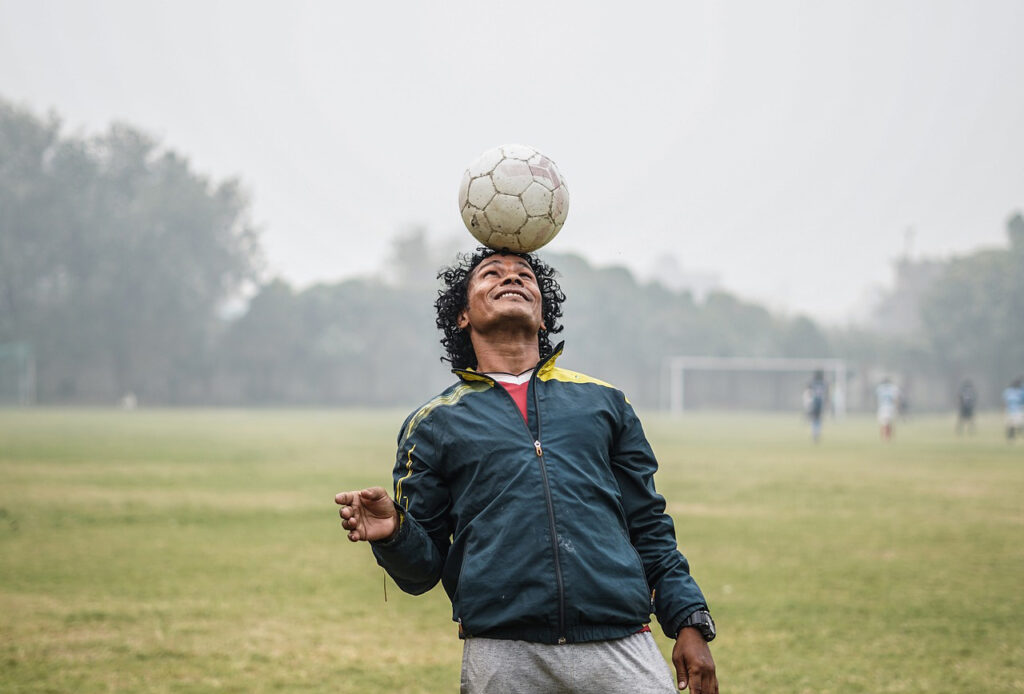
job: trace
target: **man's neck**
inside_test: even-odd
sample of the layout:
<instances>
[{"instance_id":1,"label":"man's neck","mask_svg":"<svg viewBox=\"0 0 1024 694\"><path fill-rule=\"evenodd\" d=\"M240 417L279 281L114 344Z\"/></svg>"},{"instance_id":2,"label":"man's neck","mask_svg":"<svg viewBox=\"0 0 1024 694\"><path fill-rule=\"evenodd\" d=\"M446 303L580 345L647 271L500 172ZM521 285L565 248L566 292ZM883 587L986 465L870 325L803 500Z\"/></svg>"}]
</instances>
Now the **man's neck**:
<instances>
[{"instance_id":1,"label":"man's neck","mask_svg":"<svg viewBox=\"0 0 1024 694\"><path fill-rule=\"evenodd\" d=\"M540 358L539 353L539 346L535 335L530 340L512 339L487 339L477 335L471 337L477 360L477 370L481 372L502 372L514 374L518 374L535 367Z\"/></svg>"}]
</instances>

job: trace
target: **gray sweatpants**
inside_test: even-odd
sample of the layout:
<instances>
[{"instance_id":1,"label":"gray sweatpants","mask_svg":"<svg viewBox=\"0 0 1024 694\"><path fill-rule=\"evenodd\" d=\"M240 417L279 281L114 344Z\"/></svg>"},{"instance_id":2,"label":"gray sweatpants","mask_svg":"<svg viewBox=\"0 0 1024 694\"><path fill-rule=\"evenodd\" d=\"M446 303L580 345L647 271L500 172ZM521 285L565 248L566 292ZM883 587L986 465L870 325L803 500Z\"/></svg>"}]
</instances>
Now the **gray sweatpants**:
<instances>
[{"instance_id":1,"label":"gray sweatpants","mask_svg":"<svg viewBox=\"0 0 1024 694\"><path fill-rule=\"evenodd\" d=\"M616 640L560 645L541 644L522 641L479 638L467 638L464 642L461 684L461 694L567 694L577 692L618 694L624 692L650 694L676 694L673 675L650 633L644 632Z\"/></svg>"}]
</instances>

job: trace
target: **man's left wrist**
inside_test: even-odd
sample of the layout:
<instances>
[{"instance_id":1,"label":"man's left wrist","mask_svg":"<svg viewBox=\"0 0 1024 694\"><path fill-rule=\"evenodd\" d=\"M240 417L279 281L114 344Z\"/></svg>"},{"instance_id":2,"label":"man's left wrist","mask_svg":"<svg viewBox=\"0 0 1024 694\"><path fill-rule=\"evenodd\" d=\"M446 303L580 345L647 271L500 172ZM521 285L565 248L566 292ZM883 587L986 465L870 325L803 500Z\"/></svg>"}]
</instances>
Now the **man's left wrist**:
<instances>
[{"instance_id":1,"label":"man's left wrist","mask_svg":"<svg viewBox=\"0 0 1024 694\"><path fill-rule=\"evenodd\" d=\"M716 627L713 619L709 611L705 608L701 608L696 610L686 617L680 624L677 633L677 638L684 628L693 628L697 630L706 642L710 642L716 637L717 633Z\"/></svg>"}]
</instances>

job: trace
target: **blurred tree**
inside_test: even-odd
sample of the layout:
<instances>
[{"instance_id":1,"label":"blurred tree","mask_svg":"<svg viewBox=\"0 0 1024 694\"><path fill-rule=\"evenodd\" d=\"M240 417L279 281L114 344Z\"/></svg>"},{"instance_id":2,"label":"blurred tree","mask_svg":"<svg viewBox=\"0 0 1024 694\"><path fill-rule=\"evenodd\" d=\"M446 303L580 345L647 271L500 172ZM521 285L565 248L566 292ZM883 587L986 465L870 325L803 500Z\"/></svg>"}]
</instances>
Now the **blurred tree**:
<instances>
[{"instance_id":1,"label":"blurred tree","mask_svg":"<svg viewBox=\"0 0 1024 694\"><path fill-rule=\"evenodd\" d=\"M225 336L222 353L224 392L228 400L269 404L384 405L399 403L410 405L428 398L455 378L439 363L440 349L434 327L432 299L416 291L390 286L370 279L353 279L334 284L318 284L296 294L282 281L269 282L252 300L248 311L230 326Z\"/></svg>"},{"instance_id":2,"label":"blurred tree","mask_svg":"<svg viewBox=\"0 0 1024 694\"><path fill-rule=\"evenodd\" d=\"M923 329L921 310L925 298L945 270L947 264L944 260L924 259L913 260L908 257L904 257L894 262L894 285L892 289L884 293L874 308L872 316L872 326L881 333L902 336L909 339L922 339Z\"/></svg>"},{"instance_id":3,"label":"blurred tree","mask_svg":"<svg viewBox=\"0 0 1024 694\"><path fill-rule=\"evenodd\" d=\"M1006 226L1011 245L1015 252L1024 252L1024 217L1018 212L1012 215L1008 220Z\"/></svg>"},{"instance_id":4,"label":"blurred tree","mask_svg":"<svg viewBox=\"0 0 1024 694\"><path fill-rule=\"evenodd\" d=\"M640 285L629 271L622 267L596 268L577 255L545 253L545 258L560 271L562 285L568 297L565 307L567 354L565 362L567 367L591 373L622 388L634 402L647 406L656 405L664 395L662 367L666 357L685 354L723 356L830 356L826 335L808 318L787 321L776 318L764 307L743 301L723 291L711 291L699 305L688 291L673 290L659 283Z\"/></svg>"},{"instance_id":5,"label":"blurred tree","mask_svg":"<svg viewBox=\"0 0 1024 694\"><path fill-rule=\"evenodd\" d=\"M294 365L302 359L301 348L304 337L297 299L290 286L280 280L274 280L262 286L249 303L247 312L232 323L226 331L220 346L220 372L224 381L220 385L219 396L229 402L278 403L285 401Z\"/></svg>"},{"instance_id":6,"label":"blurred tree","mask_svg":"<svg viewBox=\"0 0 1024 694\"><path fill-rule=\"evenodd\" d=\"M384 268L385 274L394 285L399 287L429 292L438 286L437 276L438 268L444 261L437 257L436 249L429 244L425 228L416 226L392 239L390 254Z\"/></svg>"},{"instance_id":7,"label":"blurred tree","mask_svg":"<svg viewBox=\"0 0 1024 694\"><path fill-rule=\"evenodd\" d=\"M124 392L135 392L142 400L171 402L201 398L208 384L219 307L247 281L256 278L259 259L257 236L248 218L248 201L235 180L213 183L192 171L187 160L158 146L151 138L125 125L115 125L100 137L62 137L55 117L45 121L0 100L0 317L0 340L13 339L33 343L38 357L40 400L111 400Z\"/></svg>"},{"instance_id":8,"label":"blurred tree","mask_svg":"<svg viewBox=\"0 0 1024 694\"><path fill-rule=\"evenodd\" d=\"M40 400L109 402L125 392L135 392L143 402L188 402L383 405L422 402L454 378L441 363L433 312L437 268L452 261L454 244L432 245L423 229L413 228L396 238L383 275L389 280L355 279L294 290L279 279L257 287L244 313L229 321L220 309L260 274L258 237L249 219L249 204L237 181L213 182L193 171L187 160L129 126L116 125L97 137L64 136L56 116L42 118L0 100L0 343L31 343L38 363ZM1007 223L1010 248L982 251L952 260L902 264L901 300L888 302L896 330L823 330L806 316L788 319L720 290L700 297L660 283L641 283L623 267L594 267L579 255L542 253L560 272L567 299L564 322L568 349L564 365L615 383L641 406L659 403L664 358L680 354L731 356L841 356L854 360L861 375L876 367L918 376L917 394L925 380L986 372L989 397L1024 364L1024 217L1017 213Z\"/></svg>"},{"instance_id":9,"label":"blurred tree","mask_svg":"<svg viewBox=\"0 0 1024 694\"><path fill-rule=\"evenodd\" d=\"M828 340L822 331L812 320L804 316L799 316L794 319L785 323L782 329L780 345L780 353L787 356L796 357L820 357L832 353Z\"/></svg>"},{"instance_id":10,"label":"blurred tree","mask_svg":"<svg viewBox=\"0 0 1024 694\"><path fill-rule=\"evenodd\" d=\"M37 308L64 293L65 279L58 269L62 248L67 245L68 231L58 224L57 202L59 193L46 165L57 149L59 123L53 116L43 121L0 100L0 342L24 339L38 323Z\"/></svg>"},{"instance_id":11,"label":"blurred tree","mask_svg":"<svg viewBox=\"0 0 1024 694\"><path fill-rule=\"evenodd\" d=\"M982 372L986 381L982 397L987 396L988 405L997 404L997 395L1003 384L1024 371L1024 221L1018 213L1007 221L1007 232L1010 242L1009 248L983 250L951 260L924 300L921 314L930 345L954 380L962 374Z\"/></svg>"}]
</instances>

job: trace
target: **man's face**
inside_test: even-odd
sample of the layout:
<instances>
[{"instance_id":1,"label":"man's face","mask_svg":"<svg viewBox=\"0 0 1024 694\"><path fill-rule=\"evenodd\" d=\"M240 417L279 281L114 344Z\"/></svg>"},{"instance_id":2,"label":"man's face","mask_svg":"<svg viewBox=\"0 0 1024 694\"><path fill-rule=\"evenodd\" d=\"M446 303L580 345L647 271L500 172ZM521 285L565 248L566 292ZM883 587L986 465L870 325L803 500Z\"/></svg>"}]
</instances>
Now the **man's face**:
<instances>
[{"instance_id":1,"label":"man's face","mask_svg":"<svg viewBox=\"0 0 1024 694\"><path fill-rule=\"evenodd\" d=\"M534 335L543 327L541 294L535 275L527 262L518 256L494 254L485 258L472 270L467 289L467 307L459 315L458 324L461 329L471 328L478 332L485 332L496 327L504 327L518 324Z\"/></svg>"}]
</instances>

